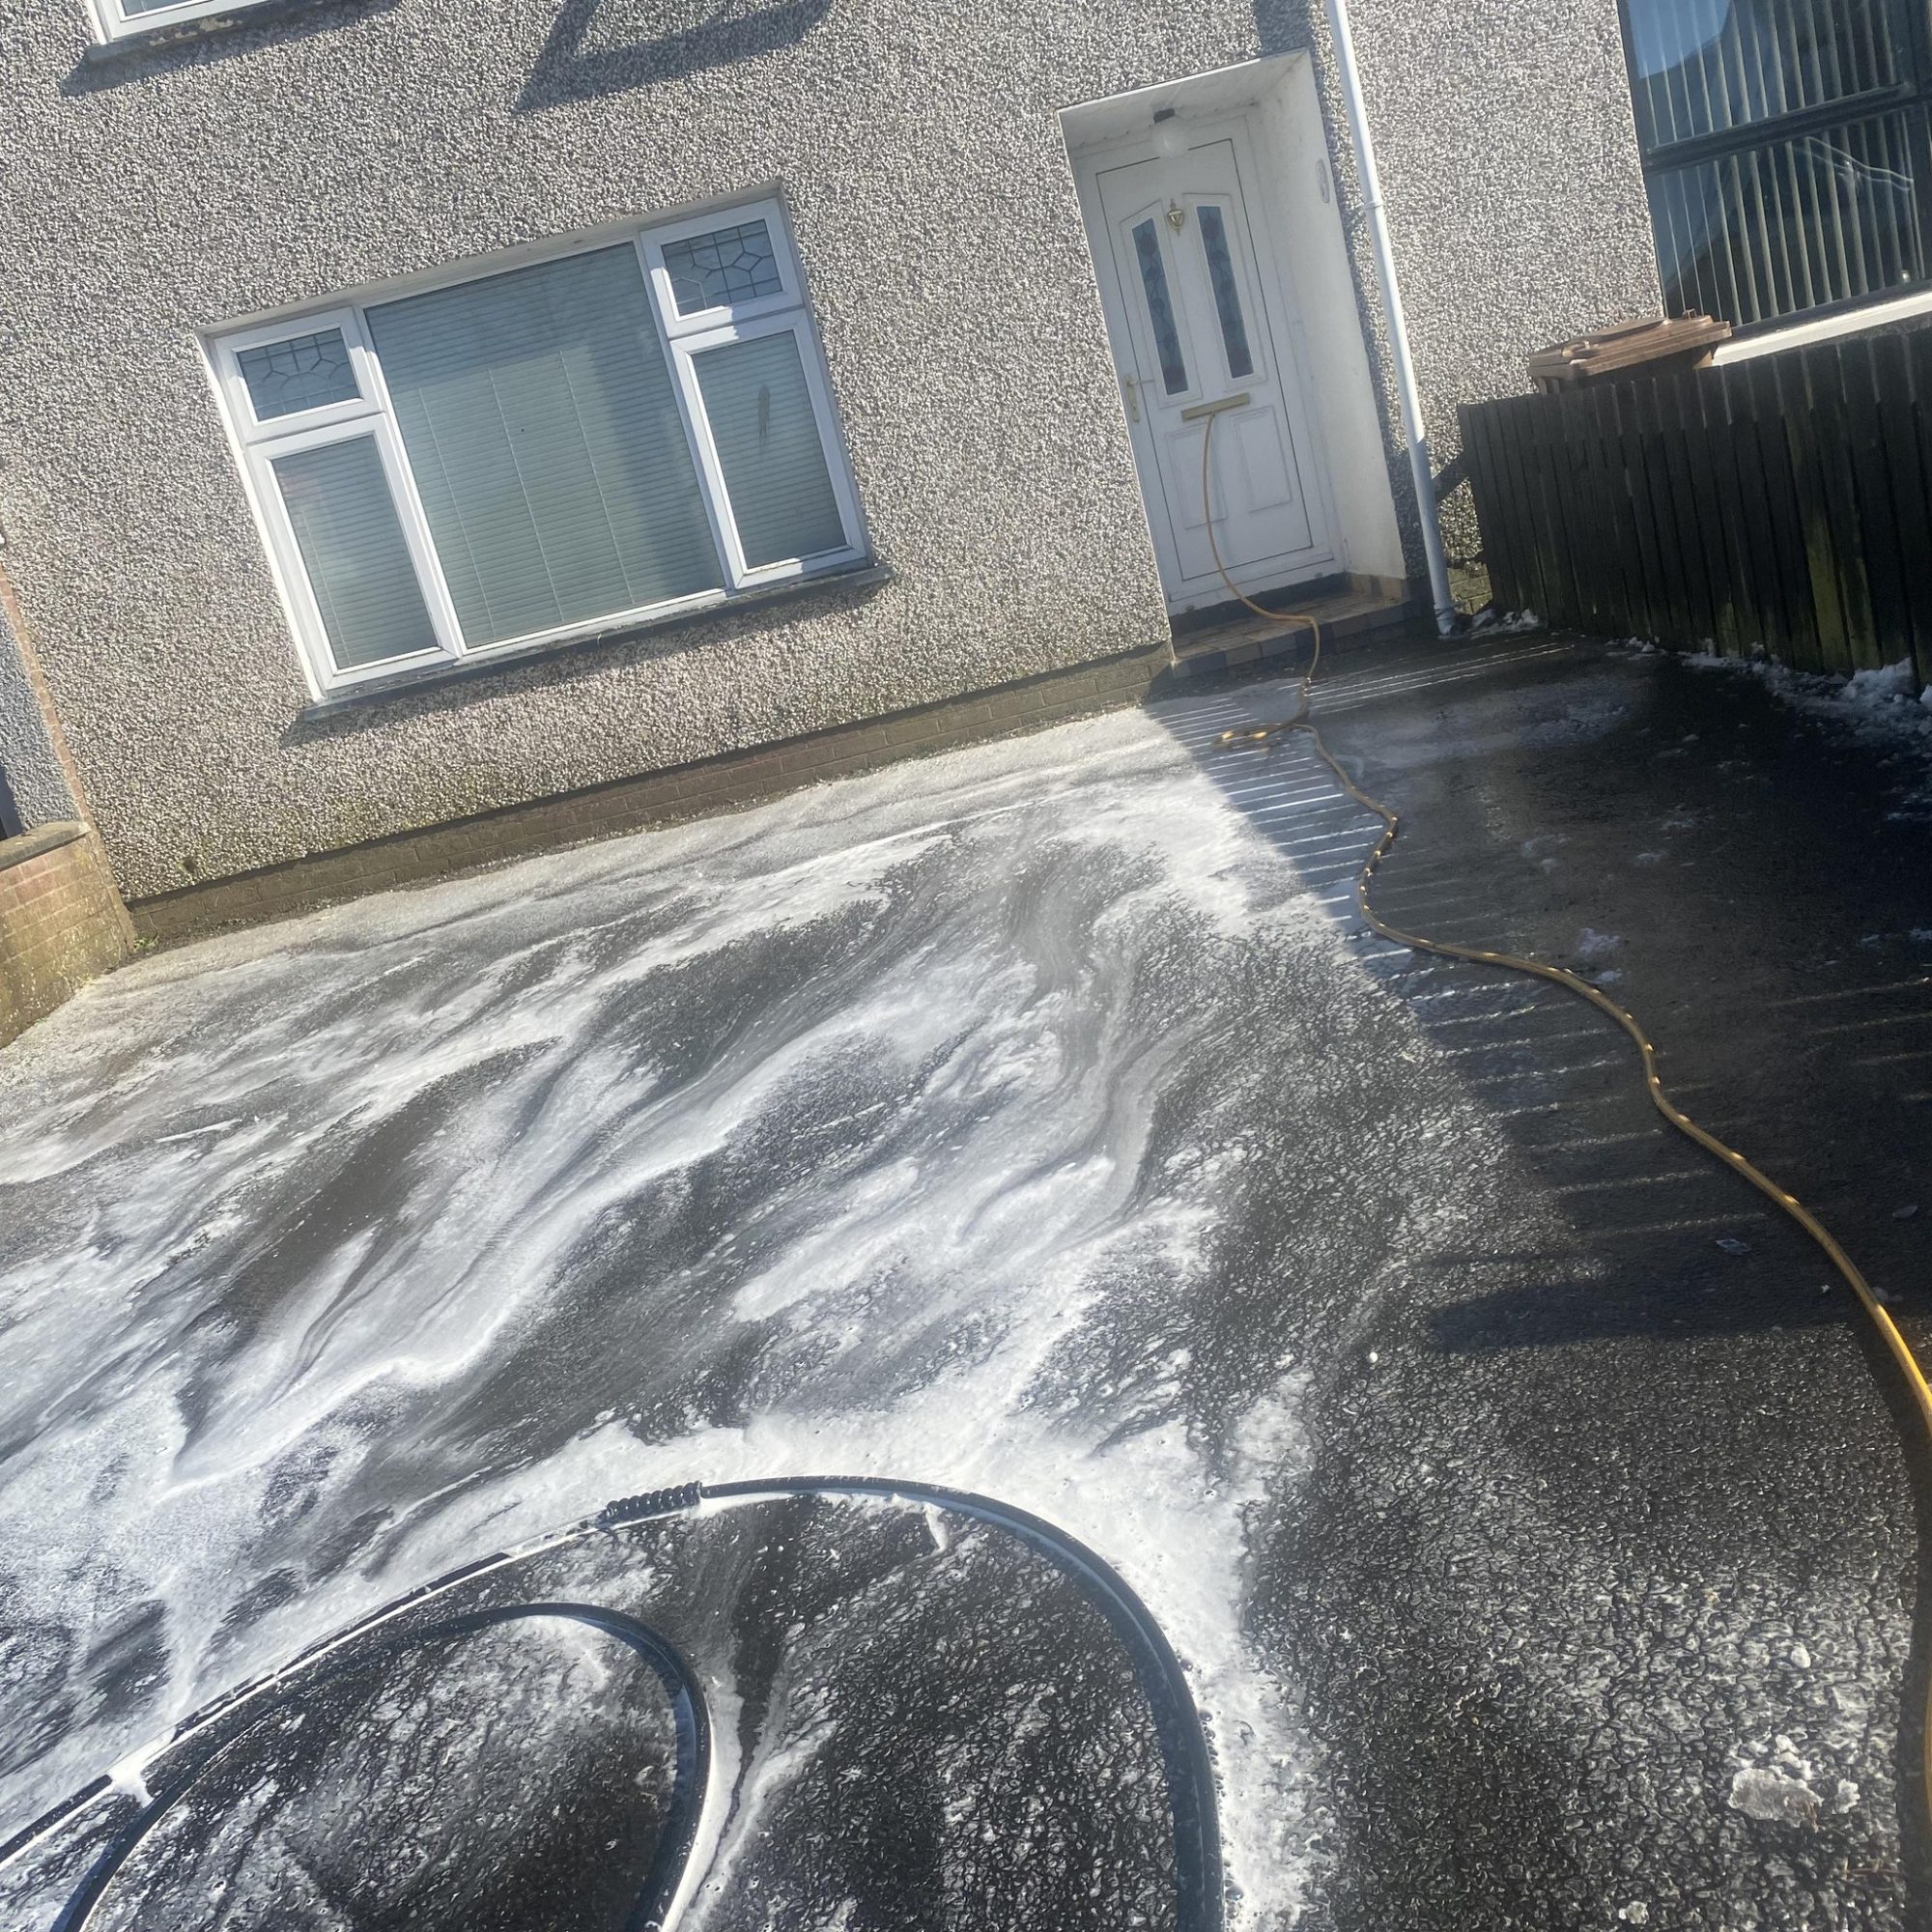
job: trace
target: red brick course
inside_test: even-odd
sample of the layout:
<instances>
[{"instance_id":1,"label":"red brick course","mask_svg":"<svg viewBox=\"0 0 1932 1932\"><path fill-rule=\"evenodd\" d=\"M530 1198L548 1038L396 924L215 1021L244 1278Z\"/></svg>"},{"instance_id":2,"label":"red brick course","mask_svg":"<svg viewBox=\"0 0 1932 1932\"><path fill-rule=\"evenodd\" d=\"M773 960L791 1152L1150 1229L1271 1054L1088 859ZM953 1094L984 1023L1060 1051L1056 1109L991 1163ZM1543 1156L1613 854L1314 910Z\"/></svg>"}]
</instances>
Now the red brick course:
<instances>
[{"instance_id":1,"label":"red brick course","mask_svg":"<svg viewBox=\"0 0 1932 1932\"><path fill-rule=\"evenodd\" d=\"M84 982L119 963L130 950L133 933L94 834L78 823L43 827L22 838L0 841L0 1046L60 1005Z\"/></svg>"}]
</instances>

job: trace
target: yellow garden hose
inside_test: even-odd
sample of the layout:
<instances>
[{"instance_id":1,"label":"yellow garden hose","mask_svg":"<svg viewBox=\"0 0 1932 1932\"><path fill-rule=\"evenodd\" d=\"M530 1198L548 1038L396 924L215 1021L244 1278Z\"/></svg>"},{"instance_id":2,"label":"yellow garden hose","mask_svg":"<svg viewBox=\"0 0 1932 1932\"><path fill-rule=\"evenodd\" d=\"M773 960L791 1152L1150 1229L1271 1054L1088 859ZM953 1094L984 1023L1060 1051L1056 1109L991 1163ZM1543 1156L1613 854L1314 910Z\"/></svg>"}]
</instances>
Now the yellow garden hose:
<instances>
[{"instance_id":1,"label":"yellow garden hose","mask_svg":"<svg viewBox=\"0 0 1932 1932\"><path fill-rule=\"evenodd\" d=\"M1306 625L1313 636L1313 652L1297 685L1297 708L1290 718L1222 734L1221 743L1264 741L1294 732L1306 733L1320 758L1348 796L1381 820L1383 829L1357 874L1354 896L1363 922L1381 938L1413 951L1524 973L1551 982L1583 999L1615 1021L1636 1044L1650 1099L1668 1123L1740 1175L1800 1227L1821 1250L1856 1296L1899 1369L1932 1443L1932 1388L1915 1353L1870 1284L1835 1237L1811 1211L1744 1156L1685 1114L1668 1098L1658 1072L1656 1048L1639 1021L1593 983L1565 969L1503 952L1462 946L1406 932L1380 918L1370 901L1370 884L1400 835L1400 814L1360 789L1330 752L1310 716L1314 683L1321 657L1320 621L1308 613L1270 611L1239 591L1222 560L1214 531L1208 469L1214 415L1204 423L1203 459L1204 511L1210 552L1218 572L1234 596L1249 609L1279 623ZM1930 1681L1921 1733L1922 1802L1932 1829L1932 1685Z\"/></svg>"}]
</instances>

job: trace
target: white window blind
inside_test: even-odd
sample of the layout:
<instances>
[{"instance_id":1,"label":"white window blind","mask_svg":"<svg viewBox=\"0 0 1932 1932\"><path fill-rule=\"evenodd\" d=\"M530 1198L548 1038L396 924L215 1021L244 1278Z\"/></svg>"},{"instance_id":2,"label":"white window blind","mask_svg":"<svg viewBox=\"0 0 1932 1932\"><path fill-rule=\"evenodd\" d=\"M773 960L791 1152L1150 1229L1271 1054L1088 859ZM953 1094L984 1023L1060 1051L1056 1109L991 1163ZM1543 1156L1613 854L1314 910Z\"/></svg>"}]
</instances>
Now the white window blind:
<instances>
[{"instance_id":1,"label":"white window blind","mask_svg":"<svg viewBox=\"0 0 1932 1932\"><path fill-rule=\"evenodd\" d=\"M511 269L235 333L214 345L214 358L315 687L323 692L518 643L555 641L860 559L863 540L792 251L775 202Z\"/></svg>"},{"instance_id":2,"label":"white window blind","mask_svg":"<svg viewBox=\"0 0 1932 1932\"><path fill-rule=\"evenodd\" d=\"M435 650L437 641L374 439L357 436L273 458L275 480L313 595L332 662L349 669Z\"/></svg>"},{"instance_id":3,"label":"white window blind","mask_svg":"<svg viewBox=\"0 0 1932 1932\"><path fill-rule=\"evenodd\" d=\"M659 344L638 253L625 244L369 309L370 333L466 644L486 644L641 608L720 586L724 580L664 350Z\"/></svg>"},{"instance_id":4,"label":"white window blind","mask_svg":"<svg viewBox=\"0 0 1932 1932\"><path fill-rule=\"evenodd\" d=\"M755 567L838 547L842 525L796 339L787 330L707 349L695 357L700 390L747 564Z\"/></svg>"},{"instance_id":5,"label":"white window blind","mask_svg":"<svg viewBox=\"0 0 1932 1932\"><path fill-rule=\"evenodd\" d=\"M1626 43L1665 306L1670 313L1703 310L1747 327L1883 299L1932 281L1932 19L1924 0L1623 0Z\"/></svg>"}]
</instances>

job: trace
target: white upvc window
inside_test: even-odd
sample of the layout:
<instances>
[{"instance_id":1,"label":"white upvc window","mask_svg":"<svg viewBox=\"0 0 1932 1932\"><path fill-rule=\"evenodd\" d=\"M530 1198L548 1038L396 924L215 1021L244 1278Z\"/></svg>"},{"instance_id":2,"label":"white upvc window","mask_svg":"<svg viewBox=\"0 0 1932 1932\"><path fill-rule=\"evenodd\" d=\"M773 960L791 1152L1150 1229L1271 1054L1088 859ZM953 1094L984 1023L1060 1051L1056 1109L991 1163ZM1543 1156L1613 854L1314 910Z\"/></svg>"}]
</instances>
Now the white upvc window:
<instances>
[{"instance_id":1,"label":"white upvc window","mask_svg":"<svg viewBox=\"0 0 1932 1932\"><path fill-rule=\"evenodd\" d=\"M258 0L90 0L96 29L101 41L112 42L156 31L176 23L242 10Z\"/></svg>"},{"instance_id":2,"label":"white upvc window","mask_svg":"<svg viewBox=\"0 0 1932 1932\"><path fill-rule=\"evenodd\" d=\"M863 559L864 535L782 211L769 200L558 252L516 268L476 270L219 335L210 358L303 658L317 696L458 660L584 636Z\"/></svg>"}]
</instances>

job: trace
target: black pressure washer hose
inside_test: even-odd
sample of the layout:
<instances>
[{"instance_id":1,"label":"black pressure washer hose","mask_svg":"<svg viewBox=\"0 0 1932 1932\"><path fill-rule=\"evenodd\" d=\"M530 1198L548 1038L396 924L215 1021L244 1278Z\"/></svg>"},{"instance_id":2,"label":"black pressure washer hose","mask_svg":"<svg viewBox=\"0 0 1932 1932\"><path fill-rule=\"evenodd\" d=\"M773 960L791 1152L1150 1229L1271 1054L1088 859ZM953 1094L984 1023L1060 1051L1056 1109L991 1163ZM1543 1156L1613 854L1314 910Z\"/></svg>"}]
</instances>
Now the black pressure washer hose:
<instances>
[{"instance_id":1,"label":"black pressure washer hose","mask_svg":"<svg viewBox=\"0 0 1932 1932\"><path fill-rule=\"evenodd\" d=\"M567 1621L598 1630L625 1644L654 1670L671 1700L675 1731L675 1776L652 1861L623 1925L623 1932L659 1932L674 1896L696 1834L710 1754L709 1719L699 1688L679 1653L658 1633L637 1619L594 1605L556 1602L496 1606L463 1614L385 1640L375 1649L266 1698L246 1725L191 1771L159 1793L100 1853L54 1922L50 1932L83 1932L115 1876L136 1850L224 1759L277 1712L342 1679L368 1673L403 1650L509 1623L544 1619Z\"/></svg>"},{"instance_id":2,"label":"black pressure washer hose","mask_svg":"<svg viewBox=\"0 0 1932 1932\"><path fill-rule=\"evenodd\" d=\"M676 1726L676 1775L652 1861L623 1924L625 1932L660 1932L678 1898L699 1828L710 1767L710 1725L700 1685L674 1644L638 1619L589 1604L547 1602L496 1605L409 1629L324 1668L323 1662L381 1626L489 1573L571 1544L691 1511L707 1500L739 1502L797 1495L877 1496L939 1508L990 1524L1017 1538L1063 1572L1100 1613L1128 1654L1151 1715L1166 1777L1174 1840L1177 1932L1221 1932L1224 1922L1222 1863L1210 1752L1179 1661L1152 1614L1115 1570L1082 1544L1043 1519L986 1497L939 1486L873 1478L806 1477L685 1486L612 1500L592 1516L561 1531L464 1565L422 1586L306 1650L274 1673L231 1691L176 1725L163 1750L185 1745L197 1733L248 1710L244 1722L206 1758L153 1796L95 1859L54 1922L50 1932L86 1932L111 1885L136 1849L263 1720L330 1683L367 1671L405 1649L503 1624L546 1618L575 1622L615 1636L653 1668L671 1699ZM102 1776L0 1848L1 1867L110 1790L112 1780Z\"/></svg>"}]
</instances>

